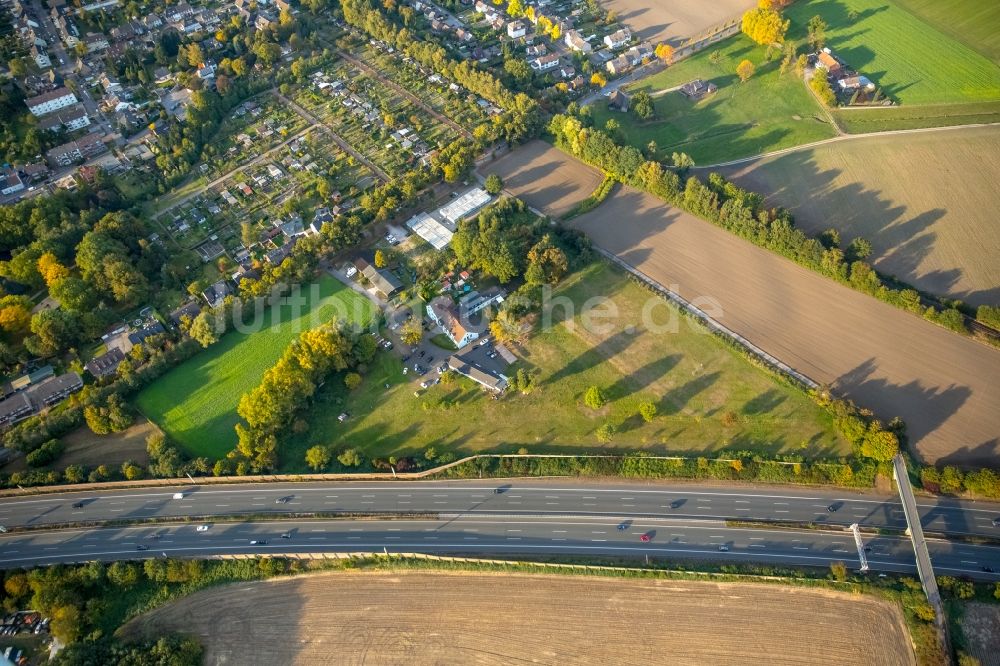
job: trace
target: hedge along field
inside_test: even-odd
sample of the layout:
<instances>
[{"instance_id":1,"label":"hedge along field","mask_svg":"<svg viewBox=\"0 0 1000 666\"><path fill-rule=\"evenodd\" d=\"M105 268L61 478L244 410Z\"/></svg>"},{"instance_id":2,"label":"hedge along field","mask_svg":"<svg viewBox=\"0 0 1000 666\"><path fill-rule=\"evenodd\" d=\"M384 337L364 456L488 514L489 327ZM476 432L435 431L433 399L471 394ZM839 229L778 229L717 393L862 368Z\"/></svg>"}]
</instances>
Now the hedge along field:
<instances>
[{"instance_id":1,"label":"hedge along field","mask_svg":"<svg viewBox=\"0 0 1000 666\"><path fill-rule=\"evenodd\" d=\"M297 313L291 305L267 309L261 318L262 326L254 333L231 331L206 350L173 370L139 394L137 403L142 412L159 425L170 437L193 455L217 458L229 451L237 443L234 428L239 419L236 409L242 395L257 386L266 370L274 364L288 345L302 332L326 322L335 317L348 318L361 325L369 323L377 310L369 300L325 274L315 285L303 286L300 292L304 304Z\"/></svg>"},{"instance_id":2,"label":"hedge along field","mask_svg":"<svg viewBox=\"0 0 1000 666\"><path fill-rule=\"evenodd\" d=\"M808 0L794 3L784 11L792 23L788 37L798 40L805 40L808 22L813 16L820 15L828 24L826 45L853 68L870 78L891 99L905 105L984 101L1000 99L1000 65L936 29L890 0ZM855 19L849 15L851 11L858 13ZM949 5L947 1L936 5Z\"/></svg>"},{"instance_id":3,"label":"hedge along field","mask_svg":"<svg viewBox=\"0 0 1000 666\"><path fill-rule=\"evenodd\" d=\"M677 151L687 153L699 164L710 164L772 151L833 137L835 131L801 81L792 71L780 76L780 57L770 62L765 61L763 48L752 43L747 37L739 34L630 86L630 92L644 90L652 94L657 117L649 121L640 120L632 111L625 114L609 110L604 99L591 106L596 126L603 128L609 119L617 120L628 142L642 150L651 140L656 142L661 158ZM693 102L678 92L657 93L699 78L719 86L717 92L698 102ZM758 69L746 83L740 83L735 73L737 65L744 59L749 59ZM711 62L714 51L719 53L718 64Z\"/></svg>"}]
</instances>

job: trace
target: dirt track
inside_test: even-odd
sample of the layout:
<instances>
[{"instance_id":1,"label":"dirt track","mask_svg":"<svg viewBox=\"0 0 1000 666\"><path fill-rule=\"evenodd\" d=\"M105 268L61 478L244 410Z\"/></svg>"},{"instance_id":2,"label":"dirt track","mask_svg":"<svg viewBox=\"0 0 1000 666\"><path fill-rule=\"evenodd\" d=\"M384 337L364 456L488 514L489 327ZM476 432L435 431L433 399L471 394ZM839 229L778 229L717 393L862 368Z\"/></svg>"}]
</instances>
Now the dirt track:
<instances>
[{"instance_id":1,"label":"dirt track","mask_svg":"<svg viewBox=\"0 0 1000 666\"><path fill-rule=\"evenodd\" d=\"M551 576L460 574L406 572L402 573L336 573L259 583L234 585L201 592L153 612L126 626L129 634L157 635L168 630L195 634L206 648L205 665L342 664L507 664L524 662L548 664L817 664L817 648L821 644L824 665L915 663L899 609L872 598L814 590L775 586Z\"/></svg>"},{"instance_id":2,"label":"dirt track","mask_svg":"<svg viewBox=\"0 0 1000 666\"><path fill-rule=\"evenodd\" d=\"M554 149L546 142L534 141L482 168L483 173L496 173L503 179L505 188L520 195L533 206L544 211L552 217L561 217L593 192L604 179L598 172Z\"/></svg>"},{"instance_id":3,"label":"dirt track","mask_svg":"<svg viewBox=\"0 0 1000 666\"><path fill-rule=\"evenodd\" d=\"M719 170L751 190L769 194L768 205L782 205L794 211L798 225L814 235L832 227L840 230L844 245L858 235L873 241L875 267L928 292L962 299L974 305L1000 304L1000 225L995 224L999 199L997 183L1000 178L1000 126L853 139L797 151Z\"/></svg>"},{"instance_id":4,"label":"dirt track","mask_svg":"<svg viewBox=\"0 0 1000 666\"><path fill-rule=\"evenodd\" d=\"M724 310L721 322L797 369L870 408L886 420L898 415L906 421L911 442L924 460L995 465L1000 447L1000 352L950 332L834 282L688 214L672 209L653 197L625 187L594 211L574 220L574 225L590 234L594 242L689 299L700 296L714 297ZM536 186L512 190L533 205L545 206ZM561 154L553 148L552 163ZM516 161L518 153L504 159Z\"/></svg>"},{"instance_id":5,"label":"dirt track","mask_svg":"<svg viewBox=\"0 0 1000 666\"><path fill-rule=\"evenodd\" d=\"M756 4L751 0L717 0L711 3L700 0L684 0L668 2L650 2L646 0L600 0L601 5L617 14L618 18L643 40L654 44L665 41L676 46L687 39L700 35L709 28L737 17Z\"/></svg>"}]
</instances>

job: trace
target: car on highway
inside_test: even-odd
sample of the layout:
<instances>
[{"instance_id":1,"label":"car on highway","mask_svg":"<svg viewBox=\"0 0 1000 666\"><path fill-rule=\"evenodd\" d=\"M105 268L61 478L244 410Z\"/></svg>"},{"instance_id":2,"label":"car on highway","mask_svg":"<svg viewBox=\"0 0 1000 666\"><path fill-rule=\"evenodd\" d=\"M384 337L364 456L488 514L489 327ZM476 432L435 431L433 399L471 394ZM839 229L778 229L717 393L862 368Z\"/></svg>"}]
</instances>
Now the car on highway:
<instances>
[{"instance_id":1,"label":"car on highway","mask_svg":"<svg viewBox=\"0 0 1000 666\"><path fill-rule=\"evenodd\" d=\"M721 552L728 552L730 549L728 545L723 544L719 546L718 550Z\"/></svg>"},{"instance_id":2,"label":"car on highway","mask_svg":"<svg viewBox=\"0 0 1000 666\"><path fill-rule=\"evenodd\" d=\"M1000 527L1000 517L998 517L993 519L992 524L993 527Z\"/></svg>"},{"instance_id":3,"label":"car on highway","mask_svg":"<svg viewBox=\"0 0 1000 666\"><path fill-rule=\"evenodd\" d=\"M651 538L649 534L642 534L640 537L640 541L644 542L648 542L652 539Z\"/></svg>"},{"instance_id":4,"label":"car on highway","mask_svg":"<svg viewBox=\"0 0 1000 666\"><path fill-rule=\"evenodd\" d=\"M991 567L985 565L981 567L982 571L988 573L994 573L994 569Z\"/></svg>"},{"instance_id":5,"label":"car on highway","mask_svg":"<svg viewBox=\"0 0 1000 666\"><path fill-rule=\"evenodd\" d=\"M74 508L83 508L85 504L81 501L77 501L72 504L73 509Z\"/></svg>"},{"instance_id":6,"label":"car on highway","mask_svg":"<svg viewBox=\"0 0 1000 666\"><path fill-rule=\"evenodd\" d=\"M832 504L827 507L827 511L831 513L836 512L840 508L838 504L834 503L835 504Z\"/></svg>"},{"instance_id":7,"label":"car on highway","mask_svg":"<svg viewBox=\"0 0 1000 666\"><path fill-rule=\"evenodd\" d=\"M144 551L149 549L148 545L138 544L135 548L139 551Z\"/></svg>"},{"instance_id":8,"label":"car on highway","mask_svg":"<svg viewBox=\"0 0 1000 666\"><path fill-rule=\"evenodd\" d=\"M285 532L280 535L280 538L285 539L290 539L291 537L291 533L289 532Z\"/></svg>"},{"instance_id":9,"label":"car on highway","mask_svg":"<svg viewBox=\"0 0 1000 666\"><path fill-rule=\"evenodd\" d=\"M250 545L267 545L267 540L252 540L248 543L250 543Z\"/></svg>"},{"instance_id":10,"label":"car on highway","mask_svg":"<svg viewBox=\"0 0 1000 666\"><path fill-rule=\"evenodd\" d=\"M290 498L288 497L280 497L275 500L276 505L277 504L284 504L288 503Z\"/></svg>"},{"instance_id":11,"label":"car on highway","mask_svg":"<svg viewBox=\"0 0 1000 666\"><path fill-rule=\"evenodd\" d=\"M196 531L199 532L205 532L209 530L209 525L205 524L204 524L196 526Z\"/></svg>"}]
</instances>

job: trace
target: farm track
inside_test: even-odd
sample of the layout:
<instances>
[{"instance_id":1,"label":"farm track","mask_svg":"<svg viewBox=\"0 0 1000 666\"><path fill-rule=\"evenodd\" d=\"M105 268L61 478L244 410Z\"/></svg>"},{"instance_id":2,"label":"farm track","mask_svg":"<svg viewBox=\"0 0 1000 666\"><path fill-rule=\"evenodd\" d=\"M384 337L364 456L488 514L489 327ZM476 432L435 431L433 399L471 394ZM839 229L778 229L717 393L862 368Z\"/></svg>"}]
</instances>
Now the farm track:
<instances>
[{"instance_id":1,"label":"farm track","mask_svg":"<svg viewBox=\"0 0 1000 666\"><path fill-rule=\"evenodd\" d=\"M367 73L371 76L388 86L440 122L452 128L467 138L472 138L472 133L454 121L433 109L417 96L382 74L362 60L354 57L343 51L338 49L337 53L344 59Z\"/></svg>"},{"instance_id":2,"label":"farm track","mask_svg":"<svg viewBox=\"0 0 1000 666\"><path fill-rule=\"evenodd\" d=\"M1000 354L985 345L963 337L841 285L684 212L669 207L655 197L625 187L592 212L575 219L574 226L586 232L595 243L689 300L710 297L721 309L720 322L804 374L873 410L884 420L900 415L907 423L910 443L924 460L972 464L994 463L1000 450L1000 390ZM555 149L534 143L483 170L501 172L508 188L531 204L544 209L554 204L548 187L553 183L574 181L583 164ZM583 198L592 190L581 184L575 193L562 191L559 196ZM548 176L525 177L525 173L544 163Z\"/></svg>"},{"instance_id":3,"label":"farm track","mask_svg":"<svg viewBox=\"0 0 1000 666\"><path fill-rule=\"evenodd\" d=\"M706 165L696 165L693 170L704 170L735 166L758 160L806 150L836 142L886 136L936 132L974 128L1000 126L1000 123L976 123L972 124L893 130L886 130L875 132L856 134L842 133L834 137L778 150L729 161ZM834 121L834 125L839 131L839 126Z\"/></svg>"},{"instance_id":4,"label":"farm track","mask_svg":"<svg viewBox=\"0 0 1000 666\"><path fill-rule=\"evenodd\" d=\"M123 627L125 636L155 636L171 630L194 634L206 648L204 664L271 663L310 664L452 663L503 664L511 663L644 664L654 655L666 664L702 664L787 663L814 662L817 646L810 636L823 635L823 663L838 666L859 664L912 665L915 659L899 609L878 599L828 591L754 584L640 580L572 576L460 573L432 573L400 571L320 574L287 579L232 585L200 592L140 617Z\"/></svg>"}]
</instances>

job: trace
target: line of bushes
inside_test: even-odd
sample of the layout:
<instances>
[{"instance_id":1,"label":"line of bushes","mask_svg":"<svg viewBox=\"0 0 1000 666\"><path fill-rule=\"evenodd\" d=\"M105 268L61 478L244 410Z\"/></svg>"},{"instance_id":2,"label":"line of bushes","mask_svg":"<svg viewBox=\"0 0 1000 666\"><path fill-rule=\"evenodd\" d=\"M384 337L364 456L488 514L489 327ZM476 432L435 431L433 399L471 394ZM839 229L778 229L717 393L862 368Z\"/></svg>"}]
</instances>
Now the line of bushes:
<instances>
[{"instance_id":1,"label":"line of bushes","mask_svg":"<svg viewBox=\"0 0 1000 666\"><path fill-rule=\"evenodd\" d=\"M522 477L538 476L617 477L635 479L703 479L748 481L766 483L792 483L845 486L850 487L872 487L880 467L875 461L862 459L823 462L771 459L750 452L720 451L717 458L658 458L646 453L635 453L604 457L575 456L554 458L544 457L498 457L478 458L444 470L436 476L442 478Z\"/></svg>"},{"instance_id":2,"label":"line of bushes","mask_svg":"<svg viewBox=\"0 0 1000 666\"><path fill-rule=\"evenodd\" d=\"M612 192L618 180L609 174L605 174L603 180L594 191L585 199L579 203L571 210L562 217L562 221L566 222L591 211L598 207Z\"/></svg>"},{"instance_id":3,"label":"line of bushes","mask_svg":"<svg viewBox=\"0 0 1000 666\"><path fill-rule=\"evenodd\" d=\"M682 183L683 168L676 173L666 169L658 162L646 159L637 148L619 145L607 134L599 129L585 126L584 121L575 116L556 114L547 127L559 147L624 183L643 190L717 225L761 247L777 253L838 282L962 334L972 335L965 324L963 313L955 307L924 306L918 291L889 284L863 259L850 251L846 253L836 244L824 245L820 239L810 237L795 227L791 213L783 209L764 209L762 196L739 187L715 172L710 174L706 183L691 175Z\"/></svg>"}]
</instances>

